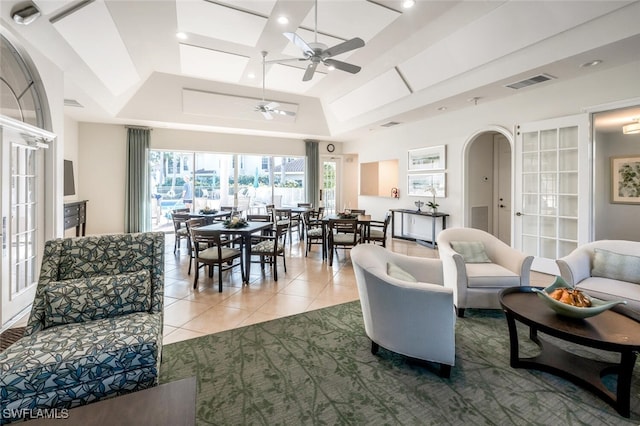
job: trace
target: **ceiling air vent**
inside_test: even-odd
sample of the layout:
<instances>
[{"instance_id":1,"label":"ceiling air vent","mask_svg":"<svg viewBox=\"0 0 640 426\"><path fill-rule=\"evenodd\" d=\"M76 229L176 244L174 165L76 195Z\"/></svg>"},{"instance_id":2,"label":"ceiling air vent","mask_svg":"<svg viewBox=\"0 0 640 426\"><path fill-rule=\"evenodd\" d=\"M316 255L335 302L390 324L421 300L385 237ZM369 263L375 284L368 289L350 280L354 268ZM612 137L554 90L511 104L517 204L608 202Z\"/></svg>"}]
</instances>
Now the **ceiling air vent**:
<instances>
[{"instance_id":1,"label":"ceiling air vent","mask_svg":"<svg viewBox=\"0 0 640 426\"><path fill-rule=\"evenodd\" d=\"M75 107L83 108L83 105L78 102L77 100L73 99L64 99L64 106Z\"/></svg>"},{"instance_id":2,"label":"ceiling air vent","mask_svg":"<svg viewBox=\"0 0 640 426\"><path fill-rule=\"evenodd\" d=\"M401 124L401 123L393 121L391 121L381 125L381 127L390 127L395 126Z\"/></svg>"},{"instance_id":3,"label":"ceiling air vent","mask_svg":"<svg viewBox=\"0 0 640 426\"><path fill-rule=\"evenodd\" d=\"M521 81L506 85L505 87L508 87L516 90L536 84L544 82L556 78L547 74L541 74Z\"/></svg>"}]
</instances>

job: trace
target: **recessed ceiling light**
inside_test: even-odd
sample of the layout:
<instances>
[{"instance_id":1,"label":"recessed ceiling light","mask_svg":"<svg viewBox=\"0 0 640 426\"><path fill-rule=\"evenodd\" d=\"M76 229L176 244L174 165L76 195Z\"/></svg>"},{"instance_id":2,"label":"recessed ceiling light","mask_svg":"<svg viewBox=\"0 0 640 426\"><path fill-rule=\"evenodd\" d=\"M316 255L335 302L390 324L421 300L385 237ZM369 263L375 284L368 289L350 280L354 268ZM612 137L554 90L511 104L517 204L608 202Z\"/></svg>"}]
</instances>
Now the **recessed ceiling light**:
<instances>
[{"instance_id":1,"label":"recessed ceiling light","mask_svg":"<svg viewBox=\"0 0 640 426\"><path fill-rule=\"evenodd\" d=\"M182 32L177 32L175 37L181 40L186 40L188 37L186 33Z\"/></svg>"},{"instance_id":2,"label":"recessed ceiling light","mask_svg":"<svg viewBox=\"0 0 640 426\"><path fill-rule=\"evenodd\" d=\"M247 77L250 79L255 79L256 77L255 73L249 73Z\"/></svg>"},{"instance_id":3,"label":"recessed ceiling light","mask_svg":"<svg viewBox=\"0 0 640 426\"><path fill-rule=\"evenodd\" d=\"M285 16L279 16L277 20L278 23L284 25L288 24L289 22L288 18Z\"/></svg>"},{"instance_id":4,"label":"recessed ceiling light","mask_svg":"<svg viewBox=\"0 0 640 426\"><path fill-rule=\"evenodd\" d=\"M335 66L331 65L329 65L328 68L329 71L331 71L335 70Z\"/></svg>"},{"instance_id":5,"label":"recessed ceiling light","mask_svg":"<svg viewBox=\"0 0 640 426\"><path fill-rule=\"evenodd\" d=\"M595 60L591 61L581 64L580 67L591 67L596 66L602 63L602 60Z\"/></svg>"},{"instance_id":6,"label":"recessed ceiling light","mask_svg":"<svg viewBox=\"0 0 640 426\"><path fill-rule=\"evenodd\" d=\"M439 111L443 111L447 110L447 107L445 106L443 106L436 109Z\"/></svg>"},{"instance_id":7,"label":"recessed ceiling light","mask_svg":"<svg viewBox=\"0 0 640 426\"><path fill-rule=\"evenodd\" d=\"M415 0L404 0L402 4L402 7L406 9L408 9L414 6L415 4Z\"/></svg>"}]
</instances>

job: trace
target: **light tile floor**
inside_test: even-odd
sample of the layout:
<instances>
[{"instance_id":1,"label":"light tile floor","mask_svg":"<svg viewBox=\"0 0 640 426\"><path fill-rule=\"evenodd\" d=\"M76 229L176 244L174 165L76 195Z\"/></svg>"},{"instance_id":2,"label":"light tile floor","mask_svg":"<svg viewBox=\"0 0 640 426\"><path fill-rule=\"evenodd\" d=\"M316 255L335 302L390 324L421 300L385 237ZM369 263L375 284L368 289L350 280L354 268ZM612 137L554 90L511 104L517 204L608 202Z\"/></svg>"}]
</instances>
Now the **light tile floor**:
<instances>
[{"instance_id":1,"label":"light tile floor","mask_svg":"<svg viewBox=\"0 0 640 426\"><path fill-rule=\"evenodd\" d=\"M193 272L188 275L189 257L185 247L173 254L173 235L167 233L165 257L165 285L164 344L171 343L256 323L356 300L359 298L349 253L340 250L334 258L334 266L329 266L322 258L319 246L314 246L308 257L304 257L304 243L294 239L292 246L287 245L287 273L283 271L282 258L278 259L278 281L273 281L271 268L267 265L263 273L259 264L252 264L249 285L243 285L238 267L223 273L223 293L218 292L217 271L212 279L201 270L197 288L193 289ZM438 258L437 251L409 241L389 239L387 246L391 251L413 256ZM546 286L552 281L552 277L532 271L532 285ZM28 318L24 317L15 326L25 325Z\"/></svg>"}]
</instances>

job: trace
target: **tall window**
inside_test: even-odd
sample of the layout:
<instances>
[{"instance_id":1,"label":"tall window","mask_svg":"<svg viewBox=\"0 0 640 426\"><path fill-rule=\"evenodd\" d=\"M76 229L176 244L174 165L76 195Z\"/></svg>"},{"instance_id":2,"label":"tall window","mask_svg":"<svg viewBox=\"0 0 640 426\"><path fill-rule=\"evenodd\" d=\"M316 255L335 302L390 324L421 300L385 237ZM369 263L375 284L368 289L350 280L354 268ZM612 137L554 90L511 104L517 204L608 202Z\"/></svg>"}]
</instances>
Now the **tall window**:
<instances>
[{"instance_id":1,"label":"tall window","mask_svg":"<svg viewBox=\"0 0 640 426\"><path fill-rule=\"evenodd\" d=\"M172 230L171 214L174 209L187 207L196 212L206 207L218 209L224 206L230 206L247 213L262 213L266 204L275 204L279 206L296 206L298 202L305 202L305 157L278 157L235 154L202 153L165 151L151 151L150 157L152 220L154 230ZM192 199L185 198L185 185L192 185Z\"/></svg>"}]
</instances>

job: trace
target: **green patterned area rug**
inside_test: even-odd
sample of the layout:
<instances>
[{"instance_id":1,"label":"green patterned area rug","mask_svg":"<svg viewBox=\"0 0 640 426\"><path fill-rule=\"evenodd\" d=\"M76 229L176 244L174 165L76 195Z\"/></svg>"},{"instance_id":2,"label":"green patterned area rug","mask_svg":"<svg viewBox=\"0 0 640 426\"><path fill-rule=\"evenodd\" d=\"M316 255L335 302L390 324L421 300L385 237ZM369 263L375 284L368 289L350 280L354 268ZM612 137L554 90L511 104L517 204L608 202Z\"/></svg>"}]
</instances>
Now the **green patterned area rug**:
<instances>
[{"instance_id":1,"label":"green patterned area rug","mask_svg":"<svg viewBox=\"0 0 640 426\"><path fill-rule=\"evenodd\" d=\"M500 425L609 425L636 424L640 421L640 383L633 379L631 421L622 417L610 406L589 392L565 380L546 373L509 367L508 327L501 311L467 310L465 318L456 321L456 363L449 379L439 378L436 366L415 364L382 348L376 357L370 353L370 342L365 334L359 302L345 304L164 346L160 382L164 383L192 376L197 376L197 424L236 425L254 424L273 425L327 424ZM529 344L520 352L527 355L536 353L536 345ZM528 337L523 327L522 341Z\"/></svg>"}]
</instances>

